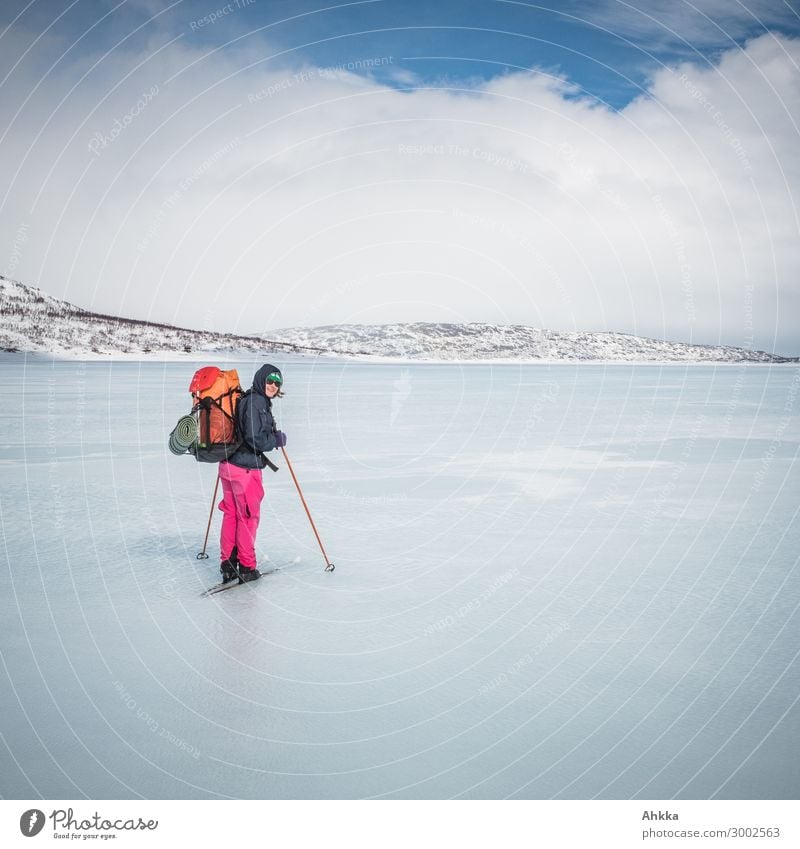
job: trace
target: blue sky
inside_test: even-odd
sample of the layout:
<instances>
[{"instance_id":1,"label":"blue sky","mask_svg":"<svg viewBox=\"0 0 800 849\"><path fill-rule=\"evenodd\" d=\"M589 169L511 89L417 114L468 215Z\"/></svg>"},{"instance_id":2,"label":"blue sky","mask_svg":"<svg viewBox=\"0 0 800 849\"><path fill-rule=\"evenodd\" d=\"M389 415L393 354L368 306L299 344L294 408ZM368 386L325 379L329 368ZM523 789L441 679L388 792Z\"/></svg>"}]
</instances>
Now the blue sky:
<instances>
[{"instance_id":1,"label":"blue sky","mask_svg":"<svg viewBox=\"0 0 800 849\"><path fill-rule=\"evenodd\" d=\"M567 77L581 93L619 108L641 93L658 67L681 60L710 64L725 50L769 31L792 35L800 34L800 0L759 0L741 3L736 0L631 0L572 0L551 4L504 0L466 0L434 3L423 0L365 0L340 4L314 0L183 0L171 3L158 0L99 0L70 2L53 0L6 0L0 13L4 25L15 21L37 35L45 29L69 42L82 36L79 52L104 51L141 26L129 43L141 45L155 38L178 36L194 44L235 52L260 43L269 43L277 67L307 62L322 66L334 66L372 57L393 57L393 67L373 70L371 75L391 85L407 87L409 80L396 78L401 69L422 85L468 85L514 70L535 68Z\"/></svg>"},{"instance_id":2,"label":"blue sky","mask_svg":"<svg viewBox=\"0 0 800 849\"><path fill-rule=\"evenodd\" d=\"M0 10L0 92L8 120L0 135L0 272L97 311L246 333L296 325L429 320L521 323L561 330L612 330L694 342L733 344L800 354L799 222L800 24L797 0L648 0L574 0L551 7L529 3L475 0L457 3L381 0L334 5L270 0L37 2L9 1Z\"/></svg>"}]
</instances>

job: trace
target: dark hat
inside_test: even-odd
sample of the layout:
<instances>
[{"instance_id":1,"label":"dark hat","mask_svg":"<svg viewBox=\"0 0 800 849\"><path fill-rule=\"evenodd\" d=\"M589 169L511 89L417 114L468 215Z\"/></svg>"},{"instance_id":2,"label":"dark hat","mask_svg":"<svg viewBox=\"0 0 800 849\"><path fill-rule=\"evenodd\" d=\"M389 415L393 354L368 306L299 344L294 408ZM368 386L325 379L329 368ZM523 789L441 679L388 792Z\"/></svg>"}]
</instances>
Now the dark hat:
<instances>
[{"instance_id":1,"label":"dark hat","mask_svg":"<svg viewBox=\"0 0 800 849\"><path fill-rule=\"evenodd\" d=\"M272 364L263 364L257 371L253 380L253 390L261 394L265 394L265 387L267 379L272 375L276 375L280 380L282 385L283 379L281 370Z\"/></svg>"}]
</instances>

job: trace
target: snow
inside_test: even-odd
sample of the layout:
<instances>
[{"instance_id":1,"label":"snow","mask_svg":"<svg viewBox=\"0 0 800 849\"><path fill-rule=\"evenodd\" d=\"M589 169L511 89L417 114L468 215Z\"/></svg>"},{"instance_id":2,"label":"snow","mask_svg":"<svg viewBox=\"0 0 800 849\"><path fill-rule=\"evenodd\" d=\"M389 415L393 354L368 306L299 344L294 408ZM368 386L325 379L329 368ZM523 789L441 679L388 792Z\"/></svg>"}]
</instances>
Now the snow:
<instances>
[{"instance_id":1,"label":"snow","mask_svg":"<svg viewBox=\"0 0 800 849\"><path fill-rule=\"evenodd\" d=\"M763 352L729 346L695 345L607 332L559 332L520 325L500 325L484 323L417 323L370 325L347 324L274 330L263 336L271 340L297 346L389 359L411 359L417 361L466 361L493 363L513 361L536 362L737 362L741 361L764 362L782 361L789 359Z\"/></svg>"},{"instance_id":2,"label":"snow","mask_svg":"<svg viewBox=\"0 0 800 849\"><path fill-rule=\"evenodd\" d=\"M98 359L134 359L181 360L231 356L246 357L263 352L267 346L261 338L239 336L211 330L193 330L174 326L94 313L48 295L33 287L0 276L0 352L46 353L63 358ZM292 352L295 346L274 344L271 349Z\"/></svg>"},{"instance_id":3,"label":"snow","mask_svg":"<svg viewBox=\"0 0 800 849\"><path fill-rule=\"evenodd\" d=\"M215 467L169 454L166 436L188 405L192 363L81 362L5 356L0 362L3 386L0 602L3 686L0 794L4 798L711 798L796 798L800 780L795 752L800 728L797 428L800 368L784 366L431 365L298 361L285 366L286 396L276 407L290 457L336 572L328 573L286 468L264 473L267 490L258 545L262 566L281 568L261 581L204 599L199 593L217 581L219 511L214 518L207 561L198 560L214 487ZM235 362L244 380L260 363Z\"/></svg>"},{"instance_id":4,"label":"snow","mask_svg":"<svg viewBox=\"0 0 800 849\"><path fill-rule=\"evenodd\" d=\"M798 360L768 353L729 346L694 345L614 333L561 333L520 325L415 323L382 325L337 325L307 328L293 328L243 336L209 330L196 330L92 313L0 275L0 352L46 353L63 359L192 361L251 358L272 351L305 358L368 359L377 362L473 362L486 364L511 362L741 362L766 363Z\"/></svg>"}]
</instances>

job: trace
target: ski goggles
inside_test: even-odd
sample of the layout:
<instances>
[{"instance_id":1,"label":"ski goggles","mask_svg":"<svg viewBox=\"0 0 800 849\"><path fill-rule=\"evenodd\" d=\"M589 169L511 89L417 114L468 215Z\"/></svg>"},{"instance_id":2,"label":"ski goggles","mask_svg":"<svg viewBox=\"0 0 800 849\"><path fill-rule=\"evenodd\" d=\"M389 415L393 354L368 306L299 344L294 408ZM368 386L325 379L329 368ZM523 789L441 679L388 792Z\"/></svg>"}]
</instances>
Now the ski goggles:
<instances>
[{"instance_id":1,"label":"ski goggles","mask_svg":"<svg viewBox=\"0 0 800 849\"><path fill-rule=\"evenodd\" d=\"M276 373L272 373L267 376L266 381L266 385L276 385L280 387L282 384L282 377Z\"/></svg>"}]
</instances>

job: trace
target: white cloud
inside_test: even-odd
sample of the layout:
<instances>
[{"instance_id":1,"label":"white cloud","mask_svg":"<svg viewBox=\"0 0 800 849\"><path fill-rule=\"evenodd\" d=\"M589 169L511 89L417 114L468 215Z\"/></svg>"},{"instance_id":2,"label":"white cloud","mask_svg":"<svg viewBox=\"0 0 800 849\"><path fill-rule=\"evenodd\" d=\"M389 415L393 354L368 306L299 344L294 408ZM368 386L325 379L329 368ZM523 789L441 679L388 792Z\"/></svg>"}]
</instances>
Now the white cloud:
<instances>
[{"instance_id":1,"label":"white cloud","mask_svg":"<svg viewBox=\"0 0 800 849\"><path fill-rule=\"evenodd\" d=\"M798 354L798 141L800 41L767 35L723 56L717 68L677 67L657 74L649 93L618 113L577 97L569 82L534 72L509 74L473 89L398 91L342 70L332 73L309 66L277 70L251 45L248 54L196 53L178 41L167 50L110 56L71 93L73 84L94 59L45 79L0 144L4 163L0 267L14 254L14 277L88 307L194 326L243 331L349 321L466 320L528 323L558 329L615 330L711 343L723 341ZM5 94L17 108L40 77L14 75ZM24 244L14 235L25 226Z\"/></svg>"},{"instance_id":2,"label":"white cloud","mask_svg":"<svg viewBox=\"0 0 800 849\"><path fill-rule=\"evenodd\" d=\"M759 31L783 27L796 28L800 19L797 10L789 3L770 0L657 0L591 0L577 3L577 7L588 20L619 35L651 39L651 45L687 46L693 48L723 45L728 46Z\"/></svg>"}]
</instances>

